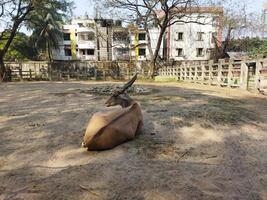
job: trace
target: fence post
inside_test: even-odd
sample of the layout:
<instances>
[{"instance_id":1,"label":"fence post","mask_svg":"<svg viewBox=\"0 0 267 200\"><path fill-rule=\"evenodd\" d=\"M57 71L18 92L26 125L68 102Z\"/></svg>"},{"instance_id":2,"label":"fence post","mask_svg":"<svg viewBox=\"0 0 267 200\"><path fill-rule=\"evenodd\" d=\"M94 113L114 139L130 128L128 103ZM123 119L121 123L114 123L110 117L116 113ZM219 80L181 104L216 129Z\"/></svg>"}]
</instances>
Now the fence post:
<instances>
[{"instance_id":1,"label":"fence post","mask_svg":"<svg viewBox=\"0 0 267 200\"><path fill-rule=\"evenodd\" d=\"M52 81L52 67L51 63L47 63L48 67L48 77L49 81Z\"/></svg>"},{"instance_id":2,"label":"fence post","mask_svg":"<svg viewBox=\"0 0 267 200\"><path fill-rule=\"evenodd\" d=\"M248 88L248 67L246 63L244 63L246 62L242 60L241 62L241 66L240 81L240 88L244 90L247 90Z\"/></svg>"},{"instance_id":3,"label":"fence post","mask_svg":"<svg viewBox=\"0 0 267 200\"><path fill-rule=\"evenodd\" d=\"M201 66L201 83L204 84L205 80L205 63L202 63Z\"/></svg>"},{"instance_id":4,"label":"fence post","mask_svg":"<svg viewBox=\"0 0 267 200\"><path fill-rule=\"evenodd\" d=\"M67 79L69 82L70 78L70 69L68 69Z\"/></svg>"},{"instance_id":5,"label":"fence post","mask_svg":"<svg viewBox=\"0 0 267 200\"><path fill-rule=\"evenodd\" d=\"M187 77L190 83L191 81L192 83L192 70L193 72L192 67L194 64L193 62L189 62L188 66L187 67L188 77Z\"/></svg>"},{"instance_id":6,"label":"fence post","mask_svg":"<svg viewBox=\"0 0 267 200\"><path fill-rule=\"evenodd\" d=\"M213 60L210 60L209 63L209 82L208 80L209 84L210 86L212 82L212 67L214 63Z\"/></svg>"},{"instance_id":7,"label":"fence post","mask_svg":"<svg viewBox=\"0 0 267 200\"><path fill-rule=\"evenodd\" d=\"M7 71L7 80L11 82L12 80L12 71L8 66Z\"/></svg>"},{"instance_id":8,"label":"fence post","mask_svg":"<svg viewBox=\"0 0 267 200\"><path fill-rule=\"evenodd\" d=\"M255 82L255 88L256 90L261 88L261 83L260 85L261 79L261 70L263 67L264 62L262 62L258 59L256 62L256 67Z\"/></svg>"},{"instance_id":9,"label":"fence post","mask_svg":"<svg viewBox=\"0 0 267 200\"><path fill-rule=\"evenodd\" d=\"M229 65L228 71L229 69L228 74L228 87L231 87L232 85L232 81L233 73L232 75L233 63L234 61L233 60L229 60L229 64L228 67Z\"/></svg>"},{"instance_id":10,"label":"fence post","mask_svg":"<svg viewBox=\"0 0 267 200\"><path fill-rule=\"evenodd\" d=\"M222 67L224 60L222 59L220 59L218 63L218 77L217 81L218 79L218 84L221 85L222 79Z\"/></svg>"},{"instance_id":11,"label":"fence post","mask_svg":"<svg viewBox=\"0 0 267 200\"><path fill-rule=\"evenodd\" d=\"M33 70L29 69L30 80L32 80L32 71Z\"/></svg>"},{"instance_id":12,"label":"fence post","mask_svg":"<svg viewBox=\"0 0 267 200\"><path fill-rule=\"evenodd\" d=\"M20 81L24 80L23 79L22 68L21 70L21 68L19 69Z\"/></svg>"},{"instance_id":13,"label":"fence post","mask_svg":"<svg viewBox=\"0 0 267 200\"><path fill-rule=\"evenodd\" d=\"M94 79L97 80L97 67L95 67L94 70Z\"/></svg>"},{"instance_id":14,"label":"fence post","mask_svg":"<svg viewBox=\"0 0 267 200\"><path fill-rule=\"evenodd\" d=\"M103 77L105 81L106 79L106 72L107 71L103 70Z\"/></svg>"}]
</instances>

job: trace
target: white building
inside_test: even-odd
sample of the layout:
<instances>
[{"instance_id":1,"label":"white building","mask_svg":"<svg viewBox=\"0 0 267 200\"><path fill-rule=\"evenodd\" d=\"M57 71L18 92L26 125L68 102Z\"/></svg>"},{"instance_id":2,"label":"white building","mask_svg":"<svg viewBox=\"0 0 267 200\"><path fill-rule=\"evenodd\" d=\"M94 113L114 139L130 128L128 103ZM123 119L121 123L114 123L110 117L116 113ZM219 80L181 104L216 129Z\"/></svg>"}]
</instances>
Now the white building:
<instances>
[{"instance_id":1,"label":"white building","mask_svg":"<svg viewBox=\"0 0 267 200\"><path fill-rule=\"evenodd\" d=\"M223 8L210 7L208 8L199 8L195 10L195 13L190 14L190 17L182 20L187 21L193 21L189 23L181 22L177 22L170 27L169 28L166 35L166 40L167 58L172 59L177 61L194 60L207 60L211 59L212 52L215 47L215 42L218 42L218 44L221 44L222 38L222 28L221 23L223 12Z\"/></svg>"},{"instance_id":2,"label":"white building","mask_svg":"<svg viewBox=\"0 0 267 200\"><path fill-rule=\"evenodd\" d=\"M79 59L84 60L95 60L96 58L96 54L95 50L96 46L95 38L96 38L95 24L94 20L90 19L73 19L70 25L64 25L63 28L63 37L61 42L60 43L60 48L56 50L53 50L53 59L58 60L75 60Z\"/></svg>"},{"instance_id":3,"label":"white building","mask_svg":"<svg viewBox=\"0 0 267 200\"><path fill-rule=\"evenodd\" d=\"M123 28L120 21L115 21L111 19L73 19L70 25L64 25L63 28L64 37L61 42L60 49L52 51L54 60L89 60L100 61L123 60L129 60L137 62L141 61L150 60L150 55L148 45L148 39L146 31L141 27L133 27ZM223 12L223 8L213 7L202 7L200 8L191 8L187 18L181 18L181 22L177 22L168 28L163 38L159 52L159 56L167 60L183 61L194 60L209 60L215 47L215 40L219 45L222 40L222 28L221 23ZM154 54L160 32L158 28L150 28L149 33L151 41L151 49Z\"/></svg>"},{"instance_id":4,"label":"white building","mask_svg":"<svg viewBox=\"0 0 267 200\"><path fill-rule=\"evenodd\" d=\"M108 61L120 59L129 59L129 53L128 49L129 45L128 33L127 29L121 27L120 21L115 21L108 19L83 19L79 18L77 19L73 19L70 25L63 25L63 37L61 42L60 40L60 47L52 52L54 60L85 60L104 61Z\"/></svg>"},{"instance_id":5,"label":"white building","mask_svg":"<svg viewBox=\"0 0 267 200\"><path fill-rule=\"evenodd\" d=\"M177 22L170 26L167 30L163 39L159 53L160 58L170 59L178 61L199 60L207 60L211 59L212 53L215 47L215 40L220 46L222 39L222 28L220 25L223 13L223 9L215 7L204 7L202 8L192 9L190 13L186 18L179 20L184 22ZM131 57L138 61L142 61L150 59L147 36L146 32L141 28L137 29L131 29ZM160 32L158 28L153 28L149 30L151 41L151 48L154 53L155 51L159 34Z\"/></svg>"},{"instance_id":6,"label":"white building","mask_svg":"<svg viewBox=\"0 0 267 200\"><path fill-rule=\"evenodd\" d=\"M143 61L148 60L150 59L150 55L148 45L148 38L147 34L145 30L141 28L132 28L131 30L130 28L131 36L131 56L132 60L139 61ZM151 46L152 52L155 52L156 47L159 35L159 29L155 28L151 28L149 31L149 34L151 42ZM161 46L159 53L159 56L163 57L163 40Z\"/></svg>"}]
</instances>

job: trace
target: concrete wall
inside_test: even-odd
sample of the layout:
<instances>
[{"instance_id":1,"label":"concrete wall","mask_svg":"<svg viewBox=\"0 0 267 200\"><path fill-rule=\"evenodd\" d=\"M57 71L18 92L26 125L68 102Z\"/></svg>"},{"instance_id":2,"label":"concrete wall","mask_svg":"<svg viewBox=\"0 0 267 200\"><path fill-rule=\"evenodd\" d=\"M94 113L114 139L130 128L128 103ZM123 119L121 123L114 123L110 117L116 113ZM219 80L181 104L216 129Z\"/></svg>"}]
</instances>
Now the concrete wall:
<instances>
[{"instance_id":1,"label":"concrete wall","mask_svg":"<svg viewBox=\"0 0 267 200\"><path fill-rule=\"evenodd\" d=\"M158 70L159 76L155 78L160 80L167 79L165 80L173 79L183 81L189 81L194 83L198 83L226 87L239 88L244 90L261 91L267 95L267 59L263 59L251 60L247 59L247 60L238 61L228 60L221 60L217 63L210 61L179 62L175 62L171 65L162 67ZM5 63L7 68L12 70L15 78L23 79L23 77L35 79L34 78L44 77L45 79L55 80L68 79L72 78L77 79L103 78L110 77L113 79L126 79L138 71L141 77L148 77L148 66L145 62L137 64L133 62L122 61L118 62L111 61L107 62L87 61L55 61L51 63L47 62L9 62ZM251 75L249 71L249 65L255 70L252 74L253 82L249 81ZM29 74L29 73L31 73L31 78Z\"/></svg>"}]
</instances>

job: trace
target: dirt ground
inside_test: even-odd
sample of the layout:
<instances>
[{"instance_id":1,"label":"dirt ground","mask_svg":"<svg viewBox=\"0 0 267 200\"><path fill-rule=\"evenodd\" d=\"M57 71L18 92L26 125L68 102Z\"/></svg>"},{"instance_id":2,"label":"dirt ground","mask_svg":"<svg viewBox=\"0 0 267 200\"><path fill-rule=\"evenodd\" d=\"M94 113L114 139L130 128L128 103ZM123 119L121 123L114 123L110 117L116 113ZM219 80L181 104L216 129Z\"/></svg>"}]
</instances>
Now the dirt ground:
<instances>
[{"instance_id":1,"label":"dirt ground","mask_svg":"<svg viewBox=\"0 0 267 200\"><path fill-rule=\"evenodd\" d=\"M205 200L214 199L247 199L252 200L267 199L267 98L238 90L234 89L220 89L213 87L180 83L137 83L159 91L152 94L133 96L142 106L145 123L142 134L132 141L123 144L111 150L99 152L88 152L80 146L88 121L94 112L108 109L103 107L106 96L88 94L81 91L98 84L109 84L111 83L81 82L39 82L37 83L8 83L0 85L0 199L18 200L23 199L91 199L132 199L140 200L144 199L167 200L201 199Z\"/></svg>"}]
</instances>

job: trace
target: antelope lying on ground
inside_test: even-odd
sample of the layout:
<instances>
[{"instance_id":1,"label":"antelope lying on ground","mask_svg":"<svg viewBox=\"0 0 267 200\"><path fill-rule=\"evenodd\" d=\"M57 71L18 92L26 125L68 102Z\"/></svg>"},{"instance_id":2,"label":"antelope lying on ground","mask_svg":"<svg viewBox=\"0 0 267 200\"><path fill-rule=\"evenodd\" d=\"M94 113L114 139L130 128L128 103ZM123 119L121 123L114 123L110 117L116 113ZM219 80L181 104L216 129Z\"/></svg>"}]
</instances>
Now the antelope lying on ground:
<instances>
[{"instance_id":1,"label":"antelope lying on ground","mask_svg":"<svg viewBox=\"0 0 267 200\"><path fill-rule=\"evenodd\" d=\"M84 148L88 148L88 150L105 150L110 149L122 143L132 139L140 132L143 125L143 119L141 109L138 103L133 100L127 95L126 90L133 84L137 77L137 73L129 82L125 84L121 90L115 91L111 97L105 103L107 107L119 105L122 107L114 111L102 112L95 113L90 120L86 130L82 145Z\"/></svg>"}]
</instances>

